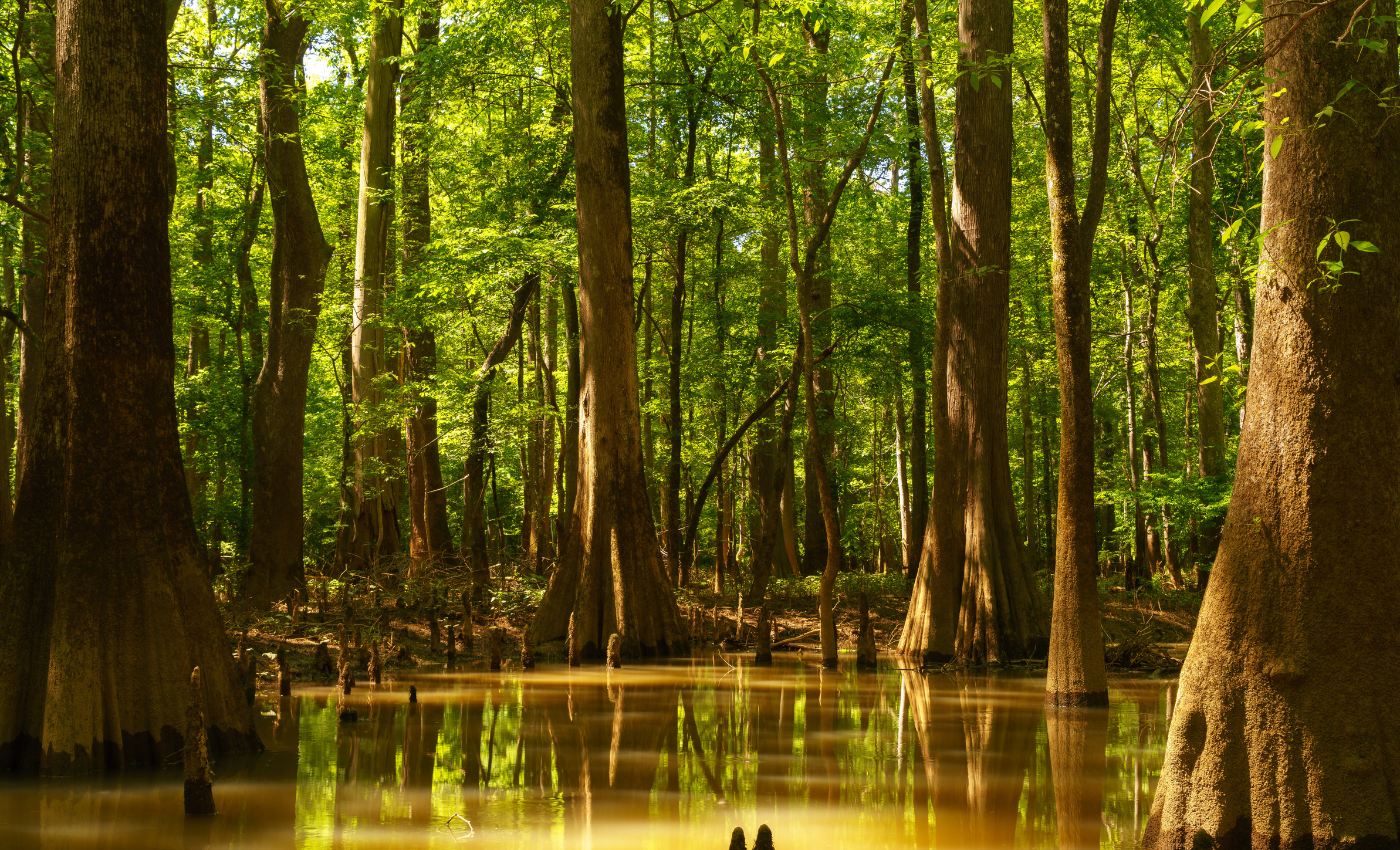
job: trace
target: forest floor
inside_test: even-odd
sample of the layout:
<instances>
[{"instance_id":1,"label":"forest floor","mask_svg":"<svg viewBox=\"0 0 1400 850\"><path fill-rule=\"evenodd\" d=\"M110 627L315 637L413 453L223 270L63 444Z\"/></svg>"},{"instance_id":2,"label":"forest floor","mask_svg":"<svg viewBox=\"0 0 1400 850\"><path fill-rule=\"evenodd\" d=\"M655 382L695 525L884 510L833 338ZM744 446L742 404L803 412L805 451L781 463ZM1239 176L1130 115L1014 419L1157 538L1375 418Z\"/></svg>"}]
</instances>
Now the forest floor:
<instances>
[{"instance_id":1,"label":"forest floor","mask_svg":"<svg viewBox=\"0 0 1400 850\"><path fill-rule=\"evenodd\" d=\"M258 678L265 683L276 679L275 651L285 647L294 677L300 681L335 681L342 640L351 646L351 669L362 675L368 668L371 644L378 643L384 670L452 662L471 668L486 668L490 662L491 630L500 628L502 667L509 669L520 664L523 638L543 590L543 579L511 577L499 580L491 603L474 605L470 647L463 638L461 603L430 606L380 594L350 596L343 590L335 600L323 598L303 611L278 610L258 617L233 607L224 611L232 639L258 658ZM1152 588L1127 593L1108 580L1100 580L1100 593L1106 654L1110 669L1169 674L1177 670L1196 624L1200 596L1192 591ZM901 576L842 574L835 597L838 640L843 652L854 649L859 623L859 596L864 591L878 648L892 653L898 645L909 600L908 585ZM752 647L757 617L754 609L738 611L736 594L696 586L680 593L680 607L698 646L739 651ZM817 578L773 580L767 598L774 633L773 650L803 654L819 652ZM562 646L546 644L533 652L542 663L564 661ZM448 582L435 585L432 599L459 599L461 593ZM1043 669L1045 660L1032 658L1010 665L1025 670ZM447 650L449 625L457 646L450 657Z\"/></svg>"}]
</instances>

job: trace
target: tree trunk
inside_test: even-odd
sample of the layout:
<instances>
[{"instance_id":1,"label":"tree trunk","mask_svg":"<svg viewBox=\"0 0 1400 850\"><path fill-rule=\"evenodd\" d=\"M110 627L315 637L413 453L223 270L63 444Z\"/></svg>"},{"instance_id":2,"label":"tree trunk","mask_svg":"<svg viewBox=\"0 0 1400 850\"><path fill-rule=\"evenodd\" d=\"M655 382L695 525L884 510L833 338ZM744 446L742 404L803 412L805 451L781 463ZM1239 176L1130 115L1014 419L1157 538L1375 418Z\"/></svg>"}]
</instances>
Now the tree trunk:
<instances>
[{"instance_id":1,"label":"tree trunk","mask_svg":"<svg viewBox=\"0 0 1400 850\"><path fill-rule=\"evenodd\" d=\"M756 386L760 388L772 385L776 379L781 365L775 351L779 343L778 331L788 320L786 289L787 271L782 259L783 233L779 218L766 216L761 230L759 300L757 320ZM775 427L780 415L776 410L758 422L750 466L751 488L759 509L752 525L759 533L751 533L751 538L761 543L765 536L762 531L768 517L782 513L782 487L771 489L775 470L788 465L789 459L779 455L780 438ZM757 110L760 194L765 207L770 209L782 203L774 144L773 115L760 104ZM780 532L771 539L768 549L753 549L753 568L755 578L762 572L765 576L784 561L785 553ZM792 572L778 568L781 575Z\"/></svg>"},{"instance_id":2,"label":"tree trunk","mask_svg":"<svg viewBox=\"0 0 1400 850\"><path fill-rule=\"evenodd\" d=\"M20 102L22 113L16 127L22 126L26 143L23 147L24 167L21 182L22 198L35 209L48 215L50 202L51 125L53 120L54 42L55 21L51 6L37 4L24 16L29 42L26 47L37 67L34 75L25 82L26 99ZM39 338L43 337L49 222L26 214L21 221L20 301L24 320ZM26 455L26 445L37 405L44 358L39 348L39 339L21 335L16 416L15 481L19 480Z\"/></svg>"},{"instance_id":3,"label":"tree trunk","mask_svg":"<svg viewBox=\"0 0 1400 850\"><path fill-rule=\"evenodd\" d=\"M437 425L436 368L437 349L435 332L422 317L411 327L405 329L405 379L414 389L415 408L404 424L410 506L410 557L417 561L443 559L454 551L447 513L447 499L442 477ZM419 11L415 63L405 77L401 90L401 110L404 122L402 146L403 169L402 264L404 285L411 297L422 284L424 251L431 238L431 216L428 149L433 96L429 68L439 36L440 5L432 2Z\"/></svg>"},{"instance_id":4,"label":"tree trunk","mask_svg":"<svg viewBox=\"0 0 1400 850\"><path fill-rule=\"evenodd\" d=\"M270 276L269 325L266 354L252 397L254 473L252 521L245 595L255 607L264 609L302 585L303 508L302 477L307 382L322 289L331 251L323 236L309 182L300 137L300 119L297 111L298 81L308 21L295 12L286 12L276 0L268 0L262 59L261 94L267 181L273 212L273 253Z\"/></svg>"},{"instance_id":5,"label":"tree trunk","mask_svg":"<svg viewBox=\"0 0 1400 850\"><path fill-rule=\"evenodd\" d=\"M1093 244L1102 209L1106 180L1112 52L1119 0L1106 0L1099 29L1090 179L1082 219L1075 200L1073 104L1069 62L1068 0L1046 0L1044 11L1045 113L1047 192L1049 198L1053 257L1052 267L1056 346L1061 390L1061 443L1054 595L1046 700L1055 707L1107 705L1108 695L1096 575L1095 524L1095 471L1093 410L1091 276Z\"/></svg>"},{"instance_id":6,"label":"tree trunk","mask_svg":"<svg viewBox=\"0 0 1400 850\"><path fill-rule=\"evenodd\" d=\"M1022 353L1022 383L1020 397L1020 409L1022 421L1022 461L1023 507L1027 560L1032 569L1037 568L1040 549L1036 524L1036 503L1034 483L1034 427L1030 403L1031 387L1030 355Z\"/></svg>"},{"instance_id":7,"label":"tree trunk","mask_svg":"<svg viewBox=\"0 0 1400 850\"><path fill-rule=\"evenodd\" d=\"M403 459L398 429L389 427L378 410L384 399L383 383L390 374L391 355L395 355L383 314L383 300L392 282L390 239L394 216L393 185L395 121L395 91L402 38L402 0L372 10L370 51L366 67L364 123L361 150L356 238L352 357L354 368L352 387L358 422L356 441L356 509L350 565L362 568L399 551L400 466Z\"/></svg>"},{"instance_id":8,"label":"tree trunk","mask_svg":"<svg viewBox=\"0 0 1400 850\"><path fill-rule=\"evenodd\" d=\"M947 409L933 412L937 429L940 416L947 415L947 434L935 433L935 490L924 554L930 574L918 578L900 651L932 661L954 656L966 663L1000 663L1028 656L1045 643L1045 611L1021 540L1009 462L1007 422L1007 350L1011 253L1011 81L1007 69L981 70L991 57L1009 55L1012 49L1012 6L1009 0L962 0L959 7L960 75L957 83L954 140L955 161L950 249L940 249L941 274L934 370L934 393L945 393ZM931 108L925 111L925 134L933 171L937 144ZM941 180L934 180L933 206L936 216L942 212ZM921 38L927 32L926 11L915 6Z\"/></svg>"},{"instance_id":9,"label":"tree trunk","mask_svg":"<svg viewBox=\"0 0 1400 850\"><path fill-rule=\"evenodd\" d=\"M1220 339L1217 329L1217 290L1213 255L1214 243L1211 210L1214 189L1213 154L1221 126L1212 117L1210 69L1214 62L1209 33L1201 27L1197 14L1187 14L1187 21L1193 66L1191 75L1192 161L1188 216L1189 283L1186 316L1191 329L1194 355L1194 381L1196 389L1198 467L1201 478L1225 475L1226 443ZM1218 543L1220 528L1219 520L1211 520L1200 527L1202 551L1208 555L1214 551Z\"/></svg>"},{"instance_id":10,"label":"tree trunk","mask_svg":"<svg viewBox=\"0 0 1400 850\"><path fill-rule=\"evenodd\" d=\"M1262 7L1265 84L1261 118L1266 121L1261 230L1264 235L1249 387L1250 411L1241 434L1234 490L1195 637L1184 667L1144 847L1399 847L1400 715L1394 711L1394 683L1400 675L1400 647L1390 626L1400 605L1400 558L1393 541L1400 514L1400 409L1394 365L1400 361L1400 270L1391 254L1400 243L1400 125L1377 93L1394 90L1397 80L1395 31L1351 22L1355 6L1318 6L1298 15L1296 6L1273 0ZM1383 1L1367 14L1395 15L1395 3ZM1362 34L1380 42L1381 52L1357 44Z\"/></svg>"},{"instance_id":11,"label":"tree trunk","mask_svg":"<svg viewBox=\"0 0 1400 850\"><path fill-rule=\"evenodd\" d=\"M203 566L182 469L173 382L175 369L167 196L165 4L159 0L65 0L59 4L53 145L52 247L41 349L46 358L18 493L13 546L0 580L0 766L60 774L165 762L182 748L189 670L204 670L209 745L215 751L258 746L231 653Z\"/></svg>"},{"instance_id":12,"label":"tree trunk","mask_svg":"<svg viewBox=\"0 0 1400 850\"><path fill-rule=\"evenodd\" d=\"M803 555L804 571L810 574L823 572L829 560L828 507L823 501L819 479L827 473L827 463L832 457L834 437L834 398L830 368L824 366L815 372L817 383L815 395L806 401L815 405L816 426L808 428L803 449L804 481L804 512ZM802 92L804 144L810 158L803 174L803 215L808 232L816 228L829 202L825 163L827 156L827 125L830 119L828 100L829 84L826 67L831 31L827 25L814 32L812 16L807 16L800 24L815 69L804 82ZM809 290L804 296L800 280L797 294L812 317L812 334L808 354L822 350L831 342L831 319L828 313L832 303L830 246L824 240L817 253L809 278ZM830 510L835 510L834 490Z\"/></svg>"},{"instance_id":13,"label":"tree trunk","mask_svg":"<svg viewBox=\"0 0 1400 850\"><path fill-rule=\"evenodd\" d=\"M568 540L530 629L537 644L566 637L572 615L582 657L601 660L610 634L620 634L624 655L667 655L686 651L688 637L666 577L647 499L642 453L633 307L633 251L623 63L622 10L605 0L572 0L570 11L578 221L581 358L579 481Z\"/></svg>"},{"instance_id":14,"label":"tree trunk","mask_svg":"<svg viewBox=\"0 0 1400 850\"><path fill-rule=\"evenodd\" d=\"M903 58L903 75L906 125L909 135L907 146L909 201L909 215L906 233L906 280L911 323L908 340L908 351L912 388L908 446L909 500L909 527L906 538L922 542L929 509L926 432L927 378L924 349L922 289L922 237L924 194L924 180L921 167L920 120L920 102L912 45L908 37L914 14L912 4L906 1L902 10ZM915 578L919 560L905 555L905 568L910 579Z\"/></svg>"}]
</instances>

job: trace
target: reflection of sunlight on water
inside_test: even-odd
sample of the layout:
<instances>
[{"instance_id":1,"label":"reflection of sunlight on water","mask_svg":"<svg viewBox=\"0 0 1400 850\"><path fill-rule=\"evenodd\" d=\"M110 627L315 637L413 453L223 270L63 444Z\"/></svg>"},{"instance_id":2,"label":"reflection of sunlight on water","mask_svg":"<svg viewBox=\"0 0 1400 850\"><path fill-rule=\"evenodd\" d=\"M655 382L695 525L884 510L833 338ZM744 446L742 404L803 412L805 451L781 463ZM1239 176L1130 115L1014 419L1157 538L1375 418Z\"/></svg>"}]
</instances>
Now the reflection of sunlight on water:
<instances>
[{"instance_id":1,"label":"reflection of sunlight on water","mask_svg":"<svg viewBox=\"0 0 1400 850\"><path fill-rule=\"evenodd\" d=\"M529 673L415 672L420 703L407 704L408 679L349 697L360 722L341 726L330 688L303 688L287 700L265 695L258 723L267 752L221 759L215 767L216 818L187 821L182 814L182 777L176 769L56 781L0 779L0 848L22 848L371 848L506 847L682 850L726 846L731 828L742 825L751 841L760 823L769 823L780 848L1133 847L1147 816L1160 762L1171 682L1116 679L1109 711L1069 718L1044 716L1042 678L1000 674L922 674L888 665L877 674L825 673L797 658L781 658L770 670L704 660L620 669L544 667Z\"/></svg>"}]
</instances>

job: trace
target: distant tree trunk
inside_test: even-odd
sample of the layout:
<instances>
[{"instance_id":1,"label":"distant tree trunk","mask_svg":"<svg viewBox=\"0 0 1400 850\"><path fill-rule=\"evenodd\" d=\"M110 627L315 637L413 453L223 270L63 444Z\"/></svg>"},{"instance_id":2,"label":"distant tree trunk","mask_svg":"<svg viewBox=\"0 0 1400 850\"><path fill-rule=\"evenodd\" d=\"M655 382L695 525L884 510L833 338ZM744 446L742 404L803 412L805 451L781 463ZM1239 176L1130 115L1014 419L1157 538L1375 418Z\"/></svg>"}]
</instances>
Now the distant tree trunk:
<instances>
[{"instance_id":1,"label":"distant tree trunk","mask_svg":"<svg viewBox=\"0 0 1400 850\"><path fill-rule=\"evenodd\" d=\"M1124 306L1125 312L1124 359L1126 417L1127 463L1134 524L1134 533L1131 557L1125 565L1124 576L1125 590L1137 590L1145 576L1148 544L1145 516L1139 495L1142 472L1139 462L1140 457L1137 418L1137 404L1133 350L1135 343L1133 293L1131 279L1124 277Z\"/></svg>"},{"instance_id":2,"label":"distant tree trunk","mask_svg":"<svg viewBox=\"0 0 1400 850\"><path fill-rule=\"evenodd\" d=\"M1046 0L1044 8L1045 118L1047 191L1050 206L1055 334L1061 391L1061 443L1054 595L1046 700L1053 706L1107 705L1108 696L1097 582L1093 400L1091 274L1094 239L1102 211L1106 182L1112 73L1112 51L1119 0L1106 0L1099 27L1090 178L1082 218L1075 199L1073 103L1069 61L1068 0Z\"/></svg>"},{"instance_id":3,"label":"distant tree trunk","mask_svg":"<svg viewBox=\"0 0 1400 850\"><path fill-rule=\"evenodd\" d=\"M436 386L437 345L434 330L423 317L404 331L406 355L405 381L413 387L416 406L405 422L405 437L410 506L410 557L417 561L442 559L454 551L447 513L447 497L442 477L438 436ZM419 11L415 63L405 76L400 95L404 122L402 184L403 204L401 248L405 287L414 291L423 284L424 251L431 238L431 216L428 148L433 92L430 85L429 65L439 37L440 3L430 3Z\"/></svg>"},{"instance_id":4,"label":"distant tree trunk","mask_svg":"<svg viewBox=\"0 0 1400 850\"><path fill-rule=\"evenodd\" d=\"M1020 409L1022 421L1022 460L1023 508L1027 559L1033 569L1038 566L1040 548L1036 525L1036 504L1034 482L1034 426L1030 404L1031 386L1030 357L1022 352L1022 381L1020 397Z\"/></svg>"},{"instance_id":5,"label":"distant tree trunk","mask_svg":"<svg viewBox=\"0 0 1400 850\"><path fill-rule=\"evenodd\" d=\"M920 102L912 43L908 37L914 15L912 3L906 0L902 10L903 58L903 75L906 125L909 135L907 146L909 201L909 215L906 233L906 278L909 300L911 328L908 339L908 355L912 382L910 427L908 442L908 466L910 498L908 539L922 542L929 509L926 430L927 382L922 322L922 237L924 198L924 180L921 167L920 120ZM905 568L909 577L914 578L918 568L918 558L905 555Z\"/></svg>"},{"instance_id":6,"label":"distant tree trunk","mask_svg":"<svg viewBox=\"0 0 1400 850\"><path fill-rule=\"evenodd\" d=\"M1210 69L1214 61L1209 33L1201 27L1196 13L1186 16L1193 64L1191 77L1192 161L1188 214L1189 285L1186 315L1192 334L1198 419L1197 440L1199 475L1205 479L1225 474L1225 429L1220 340L1217 329L1218 298L1213 255L1215 236L1210 216L1214 189L1213 153L1221 126L1212 116ZM1202 550L1208 554L1215 551L1221 527L1218 520L1203 524L1200 530Z\"/></svg>"},{"instance_id":7,"label":"distant tree trunk","mask_svg":"<svg viewBox=\"0 0 1400 850\"><path fill-rule=\"evenodd\" d=\"M1400 603L1400 554L1393 540L1400 521L1400 402L1395 381L1400 355L1400 269L1393 254L1400 242L1400 124L1380 94L1398 85L1395 30L1353 23L1354 5L1317 6L1300 15L1296 5L1270 0L1262 6L1264 158L1261 255L1247 419L1241 434L1233 494L1195 637L1181 676L1157 794L1142 845L1147 848L1234 847L1399 847L1400 715L1394 709L1395 682L1400 678L1400 649L1392 626ZM1394 2L1383 2L1366 14L1395 15ZM1360 38L1378 40L1379 51L1359 45Z\"/></svg>"},{"instance_id":8,"label":"distant tree trunk","mask_svg":"<svg viewBox=\"0 0 1400 850\"><path fill-rule=\"evenodd\" d=\"M828 95L830 86L826 67L831 31L828 25L815 32L813 18L810 14L800 22L814 69L804 82L800 96L803 112L803 142L810 157L803 171L803 217L808 233L816 228L830 200L826 180L827 128L830 118ZM807 402L815 405L816 427L807 429L803 452L804 478L804 528L802 554L805 573L822 573L828 561L829 533L819 479L827 473L834 446L835 406L831 368L824 366L815 370L816 392ZM804 296L799 282L798 291L812 317L811 353L823 350L831 342L831 319L828 312L832 304L830 245L824 241L817 253L809 279L810 291ZM834 512L837 502L834 489L830 506Z\"/></svg>"},{"instance_id":9,"label":"distant tree trunk","mask_svg":"<svg viewBox=\"0 0 1400 850\"><path fill-rule=\"evenodd\" d=\"M241 224L239 240L233 251L233 262L238 289L238 304L235 331L239 354L240 386L241 393L238 466L240 485L239 520L235 543L238 554L246 555L248 551L253 483L253 450L250 418L254 387L265 356L258 295L251 268L250 253L258 233L265 197L265 149L259 145L245 190L246 204Z\"/></svg>"},{"instance_id":10,"label":"distant tree trunk","mask_svg":"<svg viewBox=\"0 0 1400 850\"><path fill-rule=\"evenodd\" d=\"M610 634L618 633L626 656L684 653L689 640L666 577L647 499L640 431L633 305L633 264L630 192L623 63L622 10L606 0L571 0L572 67L578 222L581 361L579 484L568 541L530 629L537 644L566 637L572 616L582 657L601 660Z\"/></svg>"},{"instance_id":11,"label":"distant tree trunk","mask_svg":"<svg viewBox=\"0 0 1400 850\"><path fill-rule=\"evenodd\" d=\"M18 497L12 548L0 581L0 766L57 774L165 763L181 749L190 669L203 669L210 750L253 748L258 743L200 553L182 469L173 382L175 369L167 196L165 4L160 0L63 0L58 9L56 100L53 129L54 172L45 331L41 347L45 361Z\"/></svg>"},{"instance_id":12,"label":"distant tree trunk","mask_svg":"<svg viewBox=\"0 0 1400 850\"><path fill-rule=\"evenodd\" d=\"M759 301L757 318L757 388L771 386L776 380L781 364L776 355L779 329L788 321L786 289L787 268L782 258L783 230L779 220L772 216L766 216L761 231ZM780 439L775 426L780 416L776 409L757 424L750 466L751 487L758 509L751 531L751 538L762 543L762 530L768 516L782 513L782 488L772 489L773 475L780 466L785 466L791 461L778 455ZM781 207L782 198L774 145L774 128L771 113L761 103L757 110L760 194L765 208ZM768 550L753 549L753 575L777 569L784 576L793 571L780 568L786 554L781 531L771 539Z\"/></svg>"},{"instance_id":13,"label":"distant tree trunk","mask_svg":"<svg viewBox=\"0 0 1400 850\"><path fill-rule=\"evenodd\" d=\"M943 392L947 401L936 402L935 425L946 415L948 432L935 432L935 491L923 556L930 575L919 574L900 651L932 661L955 656L966 663L1000 663L1027 656L1045 644L1045 611L1020 536L1010 468L1007 422L1007 351L1011 263L1012 97L1010 73L1007 69L980 70L991 58L1011 54L1013 13L1010 0L962 0L959 7L960 72L956 94L951 235L940 249L940 287L934 361L934 393ZM931 170L942 171L931 104L923 116ZM941 180L932 182L935 217L943 215ZM915 4L921 39L927 33L926 10Z\"/></svg>"},{"instance_id":14,"label":"distant tree trunk","mask_svg":"<svg viewBox=\"0 0 1400 850\"><path fill-rule=\"evenodd\" d=\"M909 455L906 418L902 387L896 387L894 392L896 413L894 424L894 433L896 448L896 464L900 514L901 558L905 573L913 578L917 571L921 539L913 534L913 505L908 480Z\"/></svg>"},{"instance_id":15,"label":"distant tree trunk","mask_svg":"<svg viewBox=\"0 0 1400 850\"><path fill-rule=\"evenodd\" d=\"M269 326L266 356L251 398L254 465L252 521L245 595L255 607L265 608L302 585L303 508L302 479L307 383L321 294L331 249L324 239L311 190L302 148L297 103L302 54L309 22L294 11L286 13L276 0L268 0L262 43L261 98L268 191L273 208L273 252L270 276Z\"/></svg>"},{"instance_id":16,"label":"distant tree trunk","mask_svg":"<svg viewBox=\"0 0 1400 850\"><path fill-rule=\"evenodd\" d=\"M565 278L562 288L567 346L567 377L566 402L560 461L564 484L564 496L558 508L557 534L558 548L563 549L568 536L569 522L577 492L580 378L579 325L577 295L571 278Z\"/></svg>"},{"instance_id":17,"label":"distant tree trunk","mask_svg":"<svg viewBox=\"0 0 1400 850\"><path fill-rule=\"evenodd\" d=\"M53 120L54 42L55 22L52 7L37 3L24 15L29 44L25 46L39 72L25 81L26 98L20 102L16 126L22 128L26 143L21 147L24 160L20 187L23 199L35 210L48 214L50 202L51 129ZM44 314L49 225L47 221L26 215L21 219L21 244L19 296L23 317L35 334L42 338L45 324ZM37 403L43 363L37 340L22 335L20 342L16 420L15 480L19 480L26 455L26 445Z\"/></svg>"},{"instance_id":18,"label":"distant tree trunk","mask_svg":"<svg viewBox=\"0 0 1400 850\"><path fill-rule=\"evenodd\" d=\"M398 511L401 482L402 447L397 428L389 427L378 409L384 398L382 383L391 374L390 361L395 354L383 315L383 301L392 281L390 238L394 216L393 184L395 123L395 90L402 39L402 0L396 0L386 5L373 7L369 58L366 65L364 122L361 149L355 263L354 306L352 332L353 392L358 422L356 438L356 509L350 565L363 568L401 549Z\"/></svg>"},{"instance_id":19,"label":"distant tree trunk","mask_svg":"<svg viewBox=\"0 0 1400 850\"><path fill-rule=\"evenodd\" d=\"M496 370L520 339L530 301L538 289L540 278L539 272L527 272L514 294L506 330L489 351L477 373L472 400L472 433L464 468L464 498L462 540L462 556L472 574L473 599L480 602L490 579L484 498L487 484L487 465L489 409L491 386Z\"/></svg>"}]
</instances>

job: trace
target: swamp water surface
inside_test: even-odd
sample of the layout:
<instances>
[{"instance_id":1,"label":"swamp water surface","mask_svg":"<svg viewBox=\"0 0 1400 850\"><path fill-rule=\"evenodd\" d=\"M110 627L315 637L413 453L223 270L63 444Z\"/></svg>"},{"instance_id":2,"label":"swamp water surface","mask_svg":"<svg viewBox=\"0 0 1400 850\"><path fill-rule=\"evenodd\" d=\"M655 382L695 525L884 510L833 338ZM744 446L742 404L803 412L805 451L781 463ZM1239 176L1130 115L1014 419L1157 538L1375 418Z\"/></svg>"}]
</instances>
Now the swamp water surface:
<instances>
[{"instance_id":1,"label":"swamp water surface","mask_svg":"<svg viewBox=\"0 0 1400 850\"><path fill-rule=\"evenodd\" d=\"M186 820L182 813L182 775L178 768L61 780L0 779L0 848L142 848L637 848L722 850L734 826L743 826L751 844L760 823L770 824L778 850L845 848L1134 847L1149 814L1175 683L1157 679L1114 678L1109 709L1066 716L1043 708L1044 676L918 673L885 658L876 672L823 671L804 658L780 655L772 668L752 668L750 657L729 655L614 670L544 666L530 672L424 669L400 674L385 687L358 687L348 701L360 720L340 725L337 698L329 688L299 688L289 699L260 694L258 726L267 751L222 758L214 764L218 817ZM408 703L409 684L417 686L418 703Z\"/></svg>"}]
</instances>

